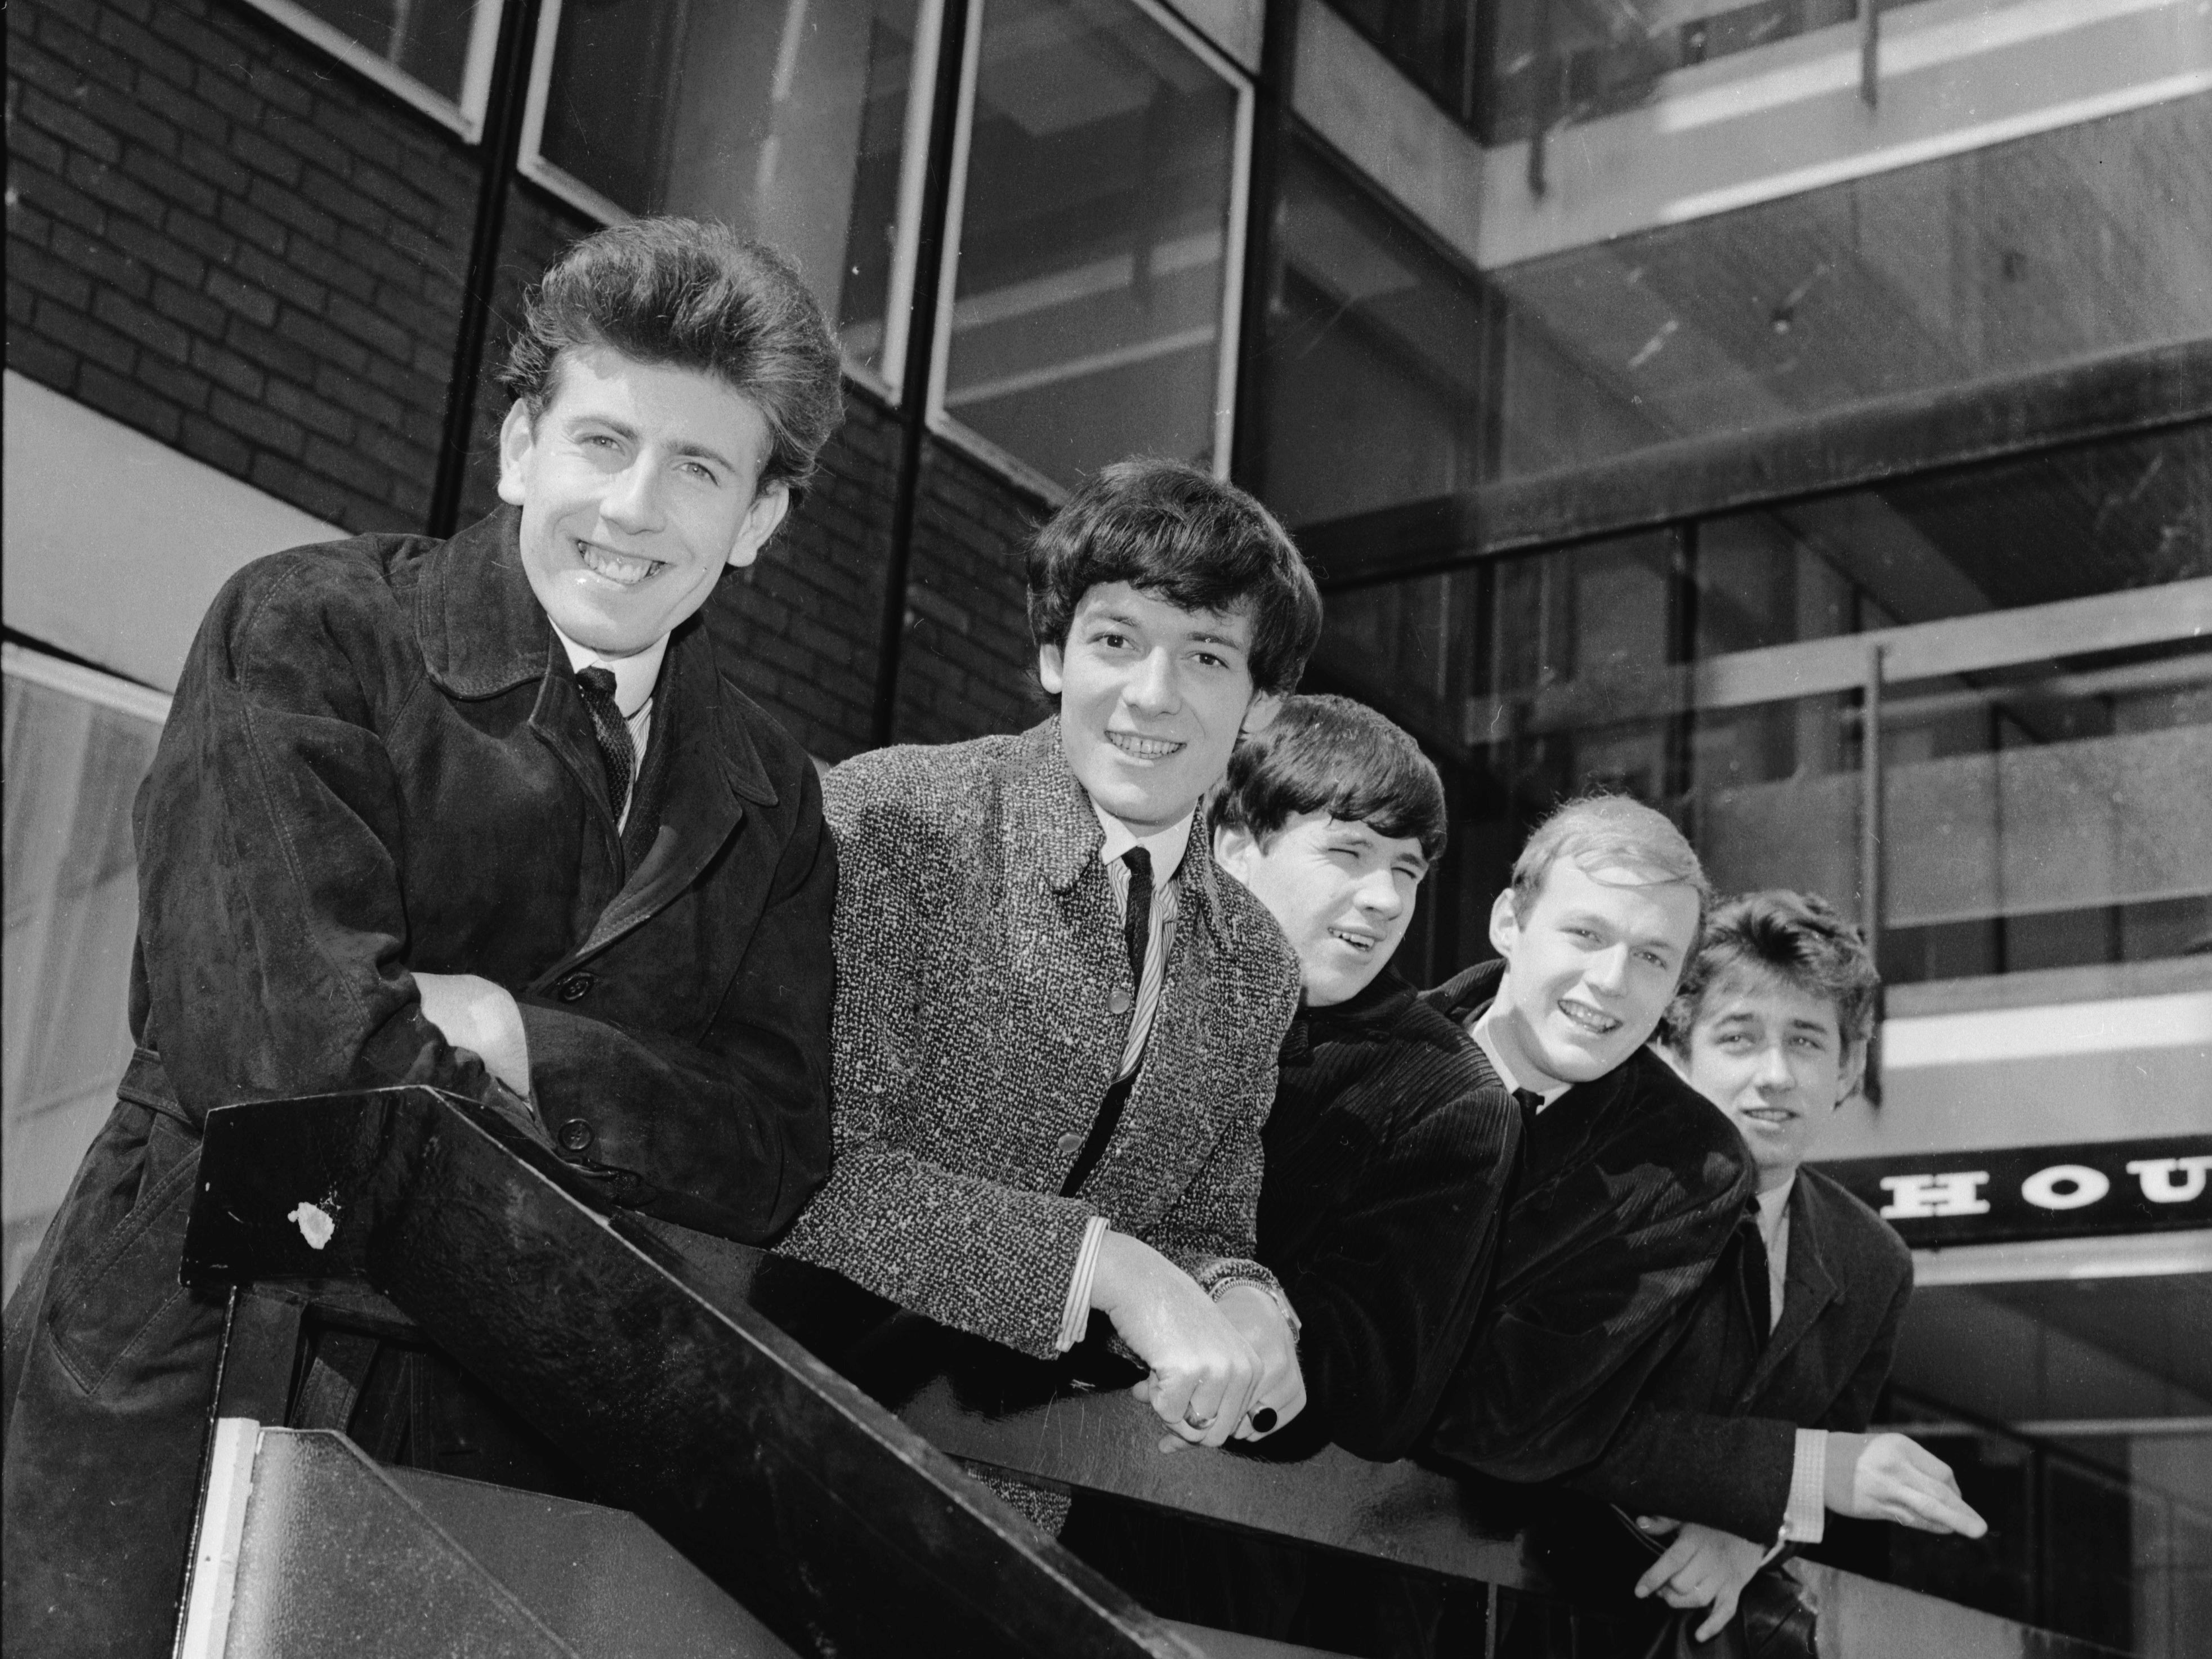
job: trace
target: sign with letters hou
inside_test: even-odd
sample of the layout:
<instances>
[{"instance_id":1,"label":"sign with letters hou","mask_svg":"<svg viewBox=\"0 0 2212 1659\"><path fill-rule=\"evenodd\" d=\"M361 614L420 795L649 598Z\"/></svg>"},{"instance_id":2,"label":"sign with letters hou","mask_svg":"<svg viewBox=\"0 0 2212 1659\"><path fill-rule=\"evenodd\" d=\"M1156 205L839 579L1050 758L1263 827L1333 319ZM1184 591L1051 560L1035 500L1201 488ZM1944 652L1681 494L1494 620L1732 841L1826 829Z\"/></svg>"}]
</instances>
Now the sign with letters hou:
<instances>
[{"instance_id":1,"label":"sign with letters hou","mask_svg":"<svg viewBox=\"0 0 2212 1659\"><path fill-rule=\"evenodd\" d=\"M1816 1164L1876 1212L1912 1247L1925 1247L2212 1226L2212 1133L2151 1139L1910 1155Z\"/></svg>"}]
</instances>

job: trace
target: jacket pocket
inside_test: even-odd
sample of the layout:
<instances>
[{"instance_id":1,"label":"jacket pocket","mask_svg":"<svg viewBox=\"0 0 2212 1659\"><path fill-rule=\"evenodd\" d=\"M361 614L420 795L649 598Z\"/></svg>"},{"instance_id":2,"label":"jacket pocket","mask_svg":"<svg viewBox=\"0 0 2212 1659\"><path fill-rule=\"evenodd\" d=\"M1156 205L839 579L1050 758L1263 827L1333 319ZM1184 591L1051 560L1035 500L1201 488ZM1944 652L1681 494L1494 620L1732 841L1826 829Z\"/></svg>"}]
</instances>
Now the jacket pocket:
<instances>
[{"instance_id":1,"label":"jacket pocket","mask_svg":"<svg viewBox=\"0 0 2212 1659\"><path fill-rule=\"evenodd\" d=\"M184 1293L179 1279L181 1252L198 1164L198 1141L166 1115L150 1114L152 1122L142 1151L143 1175L135 1203L118 1223L92 1243L81 1266L55 1287L46 1318L61 1364L87 1394L96 1392L121 1357L173 1297Z\"/></svg>"}]
</instances>

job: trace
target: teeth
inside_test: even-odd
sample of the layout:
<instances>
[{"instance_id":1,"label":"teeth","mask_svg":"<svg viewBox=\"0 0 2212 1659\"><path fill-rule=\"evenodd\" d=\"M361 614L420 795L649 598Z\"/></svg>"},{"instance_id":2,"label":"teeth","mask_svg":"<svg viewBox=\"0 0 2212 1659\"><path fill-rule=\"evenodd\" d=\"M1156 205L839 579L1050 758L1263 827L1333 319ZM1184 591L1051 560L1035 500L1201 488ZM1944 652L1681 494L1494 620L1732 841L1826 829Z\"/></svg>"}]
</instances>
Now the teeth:
<instances>
[{"instance_id":1,"label":"teeth","mask_svg":"<svg viewBox=\"0 0 2212 1659\"><path fill-rule=\"evenodd\" d=\"M1579 1004L1561 1002L1559 1006L1562 1012L1575 1024L1595 1034L1602 1035L1609 1033L1620 1026L1620 1021Z\"/></svg>"},{"instance_id":2,"label":"teeth","mask_svg":"<svg viewBox=\"0 0 2212 1659\"><path fill-rule=\"evenodd\" d=\"M1331 936L1356 950L1364 952L1373 950L1376 941L1370 939L1332 929Z\"/></svg>"},{"instance_id":3,"label":"teeth","mask_svg":"<svg viewBox=\"0 0 2212 1659\"><path fill-rule=\"evenodd\" d=\"M1160 759L1177 752L1184 746L1182 742L1110 731L1106 733L1109 741L1122 751L1137 759Z\"/></svg>"},{"instance_id":4,"label":"teeth","mask_svg":"<svg viewBox=\"0 0 2212 1659\"><path fill-rule=\"evenodd\" d=\"M625 586L635 585L652 574L656 566L655 561L617 554L588 544L578 543L580 558L586 568L607 579Z\"/></svg>"}]
</instances>

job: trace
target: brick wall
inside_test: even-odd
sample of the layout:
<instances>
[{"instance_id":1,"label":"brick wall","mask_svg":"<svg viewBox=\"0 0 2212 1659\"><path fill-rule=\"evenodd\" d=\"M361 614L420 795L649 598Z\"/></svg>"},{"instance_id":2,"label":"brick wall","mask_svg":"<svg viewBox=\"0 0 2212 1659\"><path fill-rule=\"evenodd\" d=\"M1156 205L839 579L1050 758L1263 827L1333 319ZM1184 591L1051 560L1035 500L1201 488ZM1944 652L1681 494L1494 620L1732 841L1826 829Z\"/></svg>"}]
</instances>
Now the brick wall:
<instances>
[{"instance_id":1,"label":"brick wall","mask_svg":"<svg viewBox=\"0 0 2212 1659\"><path fill-rule=\"evenodd\" d=\"M1050 709L1034 678L1034 656L1025 617L1023 554L1030 532L1049 512L1044 502L1017 489L963 451L933 440L926 442L911 556L908 613L894 732L901 742L941 742L1026 728Z\"/></svg>"},{"instance_id":2,"label":"brick wall","mask_svg":"<svg viewBox=\"0 0 2212 1659\"><path fill-rule=\"evenodd\" d=\"M235 0L18 0L9 7L9 366L317 515L356 529L419 528L429 499L477 182L475 154L456 138Z\"/></svg>"}]
</instances>

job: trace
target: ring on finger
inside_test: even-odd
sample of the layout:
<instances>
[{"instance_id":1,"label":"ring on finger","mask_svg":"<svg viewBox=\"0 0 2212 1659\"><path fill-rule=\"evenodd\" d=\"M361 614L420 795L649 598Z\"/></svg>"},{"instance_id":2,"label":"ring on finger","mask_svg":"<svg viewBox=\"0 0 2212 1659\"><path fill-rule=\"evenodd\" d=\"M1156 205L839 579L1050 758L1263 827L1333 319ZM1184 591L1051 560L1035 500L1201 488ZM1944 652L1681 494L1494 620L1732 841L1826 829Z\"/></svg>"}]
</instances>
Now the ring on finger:
<instances>
[{"instance_id":1,"label":"ring on finger","mask_svg":"<svg viewBox=\"0 0 2212 1659\"><path fill-rule=\"evenodd\" d=\"M1215 1416L1210 1414L1201 1418L1186 1414L1184 1420L1188 1426L1202 1431L1211 1429L1216 1421Z\"/></svg>"}]
</instances>

